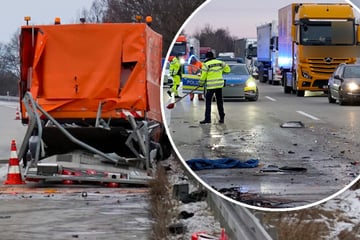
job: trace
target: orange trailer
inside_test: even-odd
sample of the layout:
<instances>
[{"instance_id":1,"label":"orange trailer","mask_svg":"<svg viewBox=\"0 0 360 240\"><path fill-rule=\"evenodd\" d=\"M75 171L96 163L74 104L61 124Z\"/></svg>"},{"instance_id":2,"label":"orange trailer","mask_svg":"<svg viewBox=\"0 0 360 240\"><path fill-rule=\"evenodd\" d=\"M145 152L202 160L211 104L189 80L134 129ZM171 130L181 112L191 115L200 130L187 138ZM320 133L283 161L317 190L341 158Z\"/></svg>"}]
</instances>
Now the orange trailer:
<instances>
[{"instance_id":1,"label":"orange trailer","mask_svg":"<svg viewBox=\"0 0 360 240\"><path fill-rule=\"evenodd\" d=\"M160 92L162 36L154 31L146 23L79 23L81 24L27 25L22 27L20 37L20 53L21 75L19 86L21 105L21 118L23 123L29 125L24 141L19 153L19 158L25 158L25 154L30 151L33 161L28 167L46 157L56 154L61 154L84 148L94 153L99 154L113 161L117 164L119 160L108 157L107 153L115 152L120 155L122 160L126 158L145 160L148 168L150 152L154 149L158 151L157 157L164 158L169 156L170 148L161 118Z\"/></svg>"}]
</instances>

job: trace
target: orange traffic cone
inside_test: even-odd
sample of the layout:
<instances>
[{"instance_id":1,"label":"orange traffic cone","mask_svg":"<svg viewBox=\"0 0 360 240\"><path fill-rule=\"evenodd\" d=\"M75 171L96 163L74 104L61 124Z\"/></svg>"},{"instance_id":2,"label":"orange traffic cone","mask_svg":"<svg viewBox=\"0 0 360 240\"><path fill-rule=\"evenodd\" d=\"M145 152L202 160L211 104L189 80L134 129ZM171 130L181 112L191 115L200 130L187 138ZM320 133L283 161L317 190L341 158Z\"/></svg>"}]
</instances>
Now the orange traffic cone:
<instances>
[{"instance_id":1,"label":"orange traffic cone","mask_svg":"<svg viewBox=\"0 0 360 240\"><path fill-rule=\"evenodd\" d=\"M17 156L17 152L15 140L12 140L11 147L11 152L9 162L8 172L7 179L4 183L5 184L25 184L25 183L22 179L19 163L18 157Z\"/></svg>"},{"instance_id":2,"label":"orange traffic cone","mask_svg":"<svg viewBox=\"0 0 360 240\"><path fill-rule=\"evenodd\" d=\"M18 107L17 107L16 111L16 115L15 120L20 120L20 115Z\"/></svg>"}]
</instances>

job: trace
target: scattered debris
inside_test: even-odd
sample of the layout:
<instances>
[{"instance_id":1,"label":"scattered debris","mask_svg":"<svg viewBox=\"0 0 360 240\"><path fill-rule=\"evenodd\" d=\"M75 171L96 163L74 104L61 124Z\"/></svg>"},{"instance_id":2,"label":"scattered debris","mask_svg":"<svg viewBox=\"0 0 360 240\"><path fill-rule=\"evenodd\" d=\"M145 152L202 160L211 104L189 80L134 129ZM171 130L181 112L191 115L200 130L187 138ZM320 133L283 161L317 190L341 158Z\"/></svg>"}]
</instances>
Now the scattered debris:
<instances>
[{"instance_id":1,"label":"scattered debris","mask_svg":"<svg viewBox=\"0 0 360 240\"><path fill-rule=\"evenodd\" d=\"M180 234L184 234L186 230L186 226L182 223L175 223L171 224L168 228L170 233L175 235Z\"/></svg>"},{"instance_id":2,"label":"scattered debris","mask_svg":"<svg viewBox=\"0 0 360 240\"><path fill-rule=\"evenodd\" d=\"M286 166L278 168L283 171L292 171L303 172L307 171L307 169L302 167L295 167Z\"/></svg>"},{"instance_id":3,"label":"scattered debris","mask_svg":"<svg viewBox=\"0 0 360 240\"><path fill-rule=\"evenodd\" d=\"M293 203L293 201L289 200L271 198L273 199L267 199L258 194L246 192L247 193L241 192L241 188L237 187L233 187L231 188L223 188L217 191L220 193L224 195L237 201L250 205L259 207L270 208L276 208L280 207L284 205Z\"/></svg>"},{"instance_id":4,"label":"scattered debris","mask_svg":"<svg viewBox=\"0 0 360 240\"><path fill-rule=\"evenodd\" d=\"M180 218L178 219L186 219L190 218L194 216L194 213L190 212L192 213L190 213L186 211L181 211L178 217Z\"/></svg>"},{"instance_id":5,"label":"scattered debris","mask_svg":"<svg viewBox=\"0 0 360 240\"><path fill-rule=\"evenodd\" d=\"M302 167L295 167L287 166L279 167L275 165L270 165L260 170L260 172L280 172L291 171L302 172L306 172L307 170L306 168Z\"/></svg>"},{"instance_id":6,"label":"scattered debris","mask_svg":"<svg viewBox=\"0 0 360 240\"><path fill-rule=\"evenodd\" d=\"M300 121L289 121L287 122L286 122L280 125L280 127L285 128L303 128L304 126L304 124Z\"/></svg>"},{"instance_id":7,"label":"scattered debris","mask_svg":"<svg viewBox=\"0 0 360 240\"><path fill-rule=\"evenodd\" d=\"M199 190L192 192L185 196L181 199L182 203L189 203L193 202L202 201L206 200L207 195L207 191L205 190Z\"/></svg>"}]
</instances>

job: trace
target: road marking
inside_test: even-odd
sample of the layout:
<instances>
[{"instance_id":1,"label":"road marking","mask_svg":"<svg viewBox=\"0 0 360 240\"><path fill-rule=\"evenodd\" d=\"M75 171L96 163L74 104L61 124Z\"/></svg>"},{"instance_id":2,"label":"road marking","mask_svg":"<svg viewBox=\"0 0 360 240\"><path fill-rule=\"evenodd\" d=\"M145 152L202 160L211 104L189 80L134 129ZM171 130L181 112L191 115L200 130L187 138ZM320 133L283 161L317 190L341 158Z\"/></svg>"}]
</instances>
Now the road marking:
<instances>
[{"instance_id":1,"label":"road marking","mask_svg":"<svg viewBox=\"0 0 360 240\"><path fill-rule=\"evenodd\" d=\"M316 117L306 113L302 111L295 111L298 113L305 116L310 118L314 120L320 120L320 119Z\"/></svg>"},{"instance_id":2,"label":"road marking","mask_svg":"<svg viewBox=\"0 0 360 240\"><path fill-rule=\"evenodd\" d=\"M264 97L270 100L276 102L277 100L268 96L266 96Z\"/></svg>"}]
</instances>

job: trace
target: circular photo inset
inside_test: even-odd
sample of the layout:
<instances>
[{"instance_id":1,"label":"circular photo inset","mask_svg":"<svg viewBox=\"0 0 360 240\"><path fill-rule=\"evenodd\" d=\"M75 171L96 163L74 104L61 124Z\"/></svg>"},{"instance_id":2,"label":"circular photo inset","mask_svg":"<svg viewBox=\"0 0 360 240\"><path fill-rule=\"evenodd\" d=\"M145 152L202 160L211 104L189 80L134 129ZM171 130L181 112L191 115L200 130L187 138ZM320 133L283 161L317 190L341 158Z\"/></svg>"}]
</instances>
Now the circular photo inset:
<instances>
[{"instance_id":1,"label":"circular photo inset","mask_svg":"<svg viewBox=\"0 0 360 240\"><path fill-rule=\"evenodd\" d=\"M243 2L234 0L223 1L213 0L206 3L186 21L174 40L167 57L168 62L163 80L163 116L173 145L184 164L200 182L226 199L250 208L272 211L299 209L319 204L339 194L357 181L360 168L358 151L360 143L358 136L360 116L358 106L360 102L360 65L356 64L360 54L358 43L360 41L356 24L359 13L349 3L338 1L308 1L304 3L288 0Z\"/></svg>"}]
</instances>

